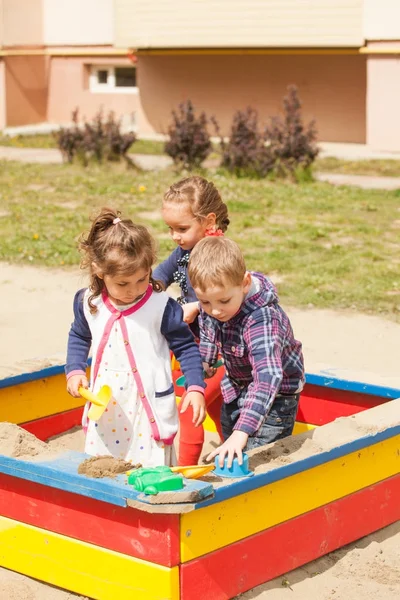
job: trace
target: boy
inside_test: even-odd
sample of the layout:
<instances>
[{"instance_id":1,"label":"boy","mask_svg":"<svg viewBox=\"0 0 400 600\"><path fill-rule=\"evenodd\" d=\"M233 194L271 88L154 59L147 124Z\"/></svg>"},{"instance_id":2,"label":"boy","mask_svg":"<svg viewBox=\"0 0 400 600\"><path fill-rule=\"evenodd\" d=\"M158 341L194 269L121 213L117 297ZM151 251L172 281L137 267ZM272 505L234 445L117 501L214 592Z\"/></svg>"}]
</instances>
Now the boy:
<instances>
[{"instance_id":1,"label":"boy","mask_svg":"<svg viewBox=\"0 0 400 600\"><path fill-rule=\"evenodd\" d=\"M211 366L216 362L218 354L222 354L227 372L221 383L221 388L224 402L221 413L221 422L225 443L208 455L207 460L211 460L218 454L221 467L227 455L229 469L235 454L242 465L242 449L249 450L292 434L298 406L299 396L304 384L304 369L301 343L295 340L289 319L279 304L275 288L269 279L263 275L246 271L244 258L237 244L228 238L215 237L202 239L192 251L188 269L188 275L200 304L200 349L206 374L210 377L216 372Z\"/></svg>"}]
</instances>

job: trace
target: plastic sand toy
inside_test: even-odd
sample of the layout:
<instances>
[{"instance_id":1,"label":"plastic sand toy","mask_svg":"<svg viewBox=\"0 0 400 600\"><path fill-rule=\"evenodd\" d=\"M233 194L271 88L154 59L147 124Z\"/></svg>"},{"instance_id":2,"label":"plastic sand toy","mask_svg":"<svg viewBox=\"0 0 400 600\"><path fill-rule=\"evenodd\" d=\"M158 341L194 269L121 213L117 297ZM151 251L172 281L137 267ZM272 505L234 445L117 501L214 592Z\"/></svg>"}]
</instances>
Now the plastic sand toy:
<instances>
[{"instance_id":1,"label":"plastic sand toy","mask_svg":"<svg viewBox=\"0 0 400 600\"><path fill-rule=\"evenodd\" d=\"M161 492L175 491L183 489L184 485L182 473L173 473L170 467L166 466L158 466L160 467L146 468L142 468L131 473L128 477L128 483L132 485L138 491L142 492L147 495L155 495Z\"/></svg>"},{"instance_id":2,"label":"plastic sand toy","mask_svg":"<svg viewBox=\"0 0 400 600\"><path fill-rule=\"evenodd\" d=\"M100 389L97 395L93 394L90 390L80 387L78 391L81 396L88 401L92 403L88 413L88 418L94 421L98 421L106 409L108 404L112 397L112 389L107 385L103 385Z\"/></svg>"},{"instance_id":3,"label":"plastic sand toy","mask_svg":"<svg viewBox=\"0 0 400 600\"><path fill-rule=\"evenodd\" d=\"M248 455L245 453L243 453L243 461L242 465L239 465L237 457L234 458L232 464L230 468L227 467L228 458L226 457L224 462L224 466L222 467L219 466L219 458L217 455L215 458L215 469L214 474L218 476L232 478L237 478L253 476L254 472L249 470L248 465Z\"/></svg>"}]
</instances>

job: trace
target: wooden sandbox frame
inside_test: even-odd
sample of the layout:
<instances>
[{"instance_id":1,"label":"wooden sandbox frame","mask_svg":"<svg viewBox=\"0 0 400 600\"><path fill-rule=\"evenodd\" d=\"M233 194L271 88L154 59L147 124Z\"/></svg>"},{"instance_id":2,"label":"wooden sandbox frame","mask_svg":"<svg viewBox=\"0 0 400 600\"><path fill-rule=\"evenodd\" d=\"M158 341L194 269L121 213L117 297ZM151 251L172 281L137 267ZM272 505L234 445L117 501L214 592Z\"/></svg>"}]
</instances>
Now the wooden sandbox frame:
<instances>
[{"instance_id":1,"label":"wooden sandbox frame","mask_svg":"<svg viewBox=\"0 0 400 600\"><path fill-rule=\"evenodd\" d=\"M251 462L265 459L266 468L252 477L213 486L211 481L190 481L184 491L147 498L127 485L125 476L104 480L96 480L77 474L77 465L87 456L72 451L54 459L35 462L0 455L0 565L46 582L98 600L199 600L226 600L390 524L400 519L400 411L399 390L308 374L297 419L299 435L249 453ZM62 365L0 380L0 421L17 423L43 440L67 430L80 423L82 400L71 399L66 392ZM268 462L268 453L277 446L284 460ZM301 458L290 460L290 453L303 448Z\"/></svg>"}]
</instances>

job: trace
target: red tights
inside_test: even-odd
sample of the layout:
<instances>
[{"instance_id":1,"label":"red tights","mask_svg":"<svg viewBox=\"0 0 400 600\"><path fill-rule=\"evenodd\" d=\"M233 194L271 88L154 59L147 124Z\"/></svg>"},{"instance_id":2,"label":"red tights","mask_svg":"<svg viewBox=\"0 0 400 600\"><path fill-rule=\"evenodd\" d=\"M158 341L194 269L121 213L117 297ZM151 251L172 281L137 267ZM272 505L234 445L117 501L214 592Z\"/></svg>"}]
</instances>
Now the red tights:
<instances>
[{"instance_id":1,"label":"red tights","mask_svg":"<svg viewBox=\"0 0 400 600\"><path fill-rule=\"evenodd\" d=\"M192 422L193 414L191 406L182 414L179 412L180 430L180 434L178 456L178 465L181 466L198 464L204 441L204 429L202 425L196 428ZM222 440L222 434L220 420L221 407L223 402L220 388L220 384L225 372L224 366L218 368L216 374L211 378L206 380L207 386L205 393L205 397L207 412L215 424L219 434ZM184 392L179 407L179 411L183 400L185 396Z\"/></svg>"}]
</instances>

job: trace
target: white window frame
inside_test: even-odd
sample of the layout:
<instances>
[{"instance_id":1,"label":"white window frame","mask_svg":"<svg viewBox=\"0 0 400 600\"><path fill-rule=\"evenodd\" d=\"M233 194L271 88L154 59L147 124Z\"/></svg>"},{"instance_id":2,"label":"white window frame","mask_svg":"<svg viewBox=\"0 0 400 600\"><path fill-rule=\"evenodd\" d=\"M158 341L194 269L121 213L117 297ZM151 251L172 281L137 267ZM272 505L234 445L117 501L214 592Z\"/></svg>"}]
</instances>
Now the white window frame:
<instances>
[{"instance_id":1,"label":"white window frame","mask_svg":"<svg viewBox=\"0 0 400 600\"><path fill-rule=\"evenodd\" d=\"M138 94L138 86L124 87L116 87L115 82L116 81L115 74L115 68L132 68L125 65L106 65L102 66L98 65L93 65L90 70L89 81L89 88L92 93L130 94ZM99 71L107 71L108 74L107 79L107 83L103 84L99 84L97 75Z\"/></svg>"}]
</instances>

